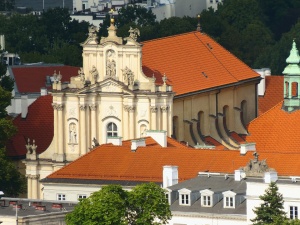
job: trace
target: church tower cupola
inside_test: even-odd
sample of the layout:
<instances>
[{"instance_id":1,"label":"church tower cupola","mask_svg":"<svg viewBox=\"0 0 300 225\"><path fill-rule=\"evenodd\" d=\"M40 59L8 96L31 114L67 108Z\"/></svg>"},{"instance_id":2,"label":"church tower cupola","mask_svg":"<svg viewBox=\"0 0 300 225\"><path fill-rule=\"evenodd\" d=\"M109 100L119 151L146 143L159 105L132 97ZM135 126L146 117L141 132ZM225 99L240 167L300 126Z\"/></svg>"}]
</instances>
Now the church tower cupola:
<instances>
[{"instance_id":1,"label":"church tower cupola","mask_svg":"<svg viewBox=\"0 0 300 225\"><path fill-rule=\"evenodd\" d=\"M293 39L292 49L290 50L290 54L286 61L288 65L285 68L283 72L284 76L284 100L283 109L290 112L295 110L300 109L300 93L299 89L300 79L300 69L299 65L300 59L299 53L294 40Z\"/></svg>"}]
</instances>

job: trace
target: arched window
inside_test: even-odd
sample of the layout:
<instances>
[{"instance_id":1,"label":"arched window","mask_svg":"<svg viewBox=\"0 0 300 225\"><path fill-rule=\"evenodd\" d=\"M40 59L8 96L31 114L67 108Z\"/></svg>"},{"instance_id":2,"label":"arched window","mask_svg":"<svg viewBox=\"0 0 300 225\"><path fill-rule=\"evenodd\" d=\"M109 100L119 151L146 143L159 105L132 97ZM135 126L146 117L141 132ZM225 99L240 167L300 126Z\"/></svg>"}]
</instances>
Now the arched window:
<instances>
[{"instance_id":1,"label":"arched window","mask_svg":"<svg viewBox=\"0 0 300 225\"><path fill-rule=\"evenodd\" d=\"M173 119L173 127L172 134L172 138L177 139L178 137L178 124L179 126L178 121L178 116L174 116Z\"/></svg>"},{"instance_id":2,"label":"arched window","mask_svg":"<svg viewBox=\"0 0 300 225\"><path fill-rule=\"evenodd\" d=\"M118 134L117 125L114 123L110 122L109 124L108 122L107 129L107 137L114 137L118 136Z\"/></svg>"},{"instance_id":3,"label":"arched window","mask_svg":"<svg viewBox=\"0 0 300 225\"><path fill-rule=\"evenodd\" d=\"M298 97L298 83L297 82L293 82L292 85L292 97Z\"/></svg>"},{"instance_id":4,"label":"arched window","mask_svg":"<svg viewBox=\"0 0 300 225\"><path fill-rule=\"evenodd\" d=\"M140 137L142 137L146 136L147 126L144 124L143 123L140 127Z\"/></svg>"},{"instance_id":5,"label":"arched window","mask_svg":"<svg viewBox=\"0 0 300 225\"><path fill-rule=\"evenodd\" d=\"M289 97L289 84L286 80L285 85L285 97Z\"/></svg>"}]
</instances>

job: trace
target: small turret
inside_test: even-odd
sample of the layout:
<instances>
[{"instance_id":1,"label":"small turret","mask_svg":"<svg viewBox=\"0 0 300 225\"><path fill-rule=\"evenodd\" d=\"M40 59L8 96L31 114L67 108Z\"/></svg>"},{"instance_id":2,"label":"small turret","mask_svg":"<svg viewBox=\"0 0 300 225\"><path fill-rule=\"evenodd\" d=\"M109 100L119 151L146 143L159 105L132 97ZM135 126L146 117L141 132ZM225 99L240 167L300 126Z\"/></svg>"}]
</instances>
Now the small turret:
<instances>
[{"instance_id":1,"label":"small turret","mask_svg":"<svg viewBox=\"0 0 300 225\"><path fill-rule=\"evenodd\" d=\"M300 77L300 69L299 65L300 59L299 53L294 40L293 41L292 48L289 57L285 60L288 64L285 68L283 72L284 76L284 100L283 109L289 112L299 109L300 109L300 93L299 89Z\"/></svg>"}]
</instances>

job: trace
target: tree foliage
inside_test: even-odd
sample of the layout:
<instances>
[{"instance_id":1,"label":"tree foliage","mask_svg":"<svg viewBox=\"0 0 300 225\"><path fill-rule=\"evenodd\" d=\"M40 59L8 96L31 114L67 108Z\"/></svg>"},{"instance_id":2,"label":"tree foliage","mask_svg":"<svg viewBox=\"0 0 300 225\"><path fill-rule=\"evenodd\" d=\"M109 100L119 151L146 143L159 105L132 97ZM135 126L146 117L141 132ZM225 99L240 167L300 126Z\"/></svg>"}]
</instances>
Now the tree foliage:
<instances>
[{"instance_id":1,"label":"tree foliage","mask_svg":"<svg viewBox=\"0 0 300 225\"><path fill-rule=\"evenodd\" d=\"M92 194L89 198L81 200L78 205L74 209L74 211L66 216L66 221L68 225L108 225L112 224L127 225L141 225L164 224L170 219L171 215L168 203L165 197L164 190L154 183L149 183L136 186L132 191L123 190L120 185L109 185L104 187L99 191Z\"/></svg>"},{"instance_id":2,"label":"tree foliage","mask_svg":"<svg viewBox=\"0 0 300 225\"><path fill-rule=\"evenodd\" d=\"M250 220L252 221L254 225L260 225L271 224L275 222L284 221L286 218L286 214L283 210L283 199L282 194L278 193L278 188L275 182L272 182L266 190L264 195L260 196L260 199L264 202L258 207L257 207L253 210L256 215L255 219Z\"/></svg>"}]
</instances>

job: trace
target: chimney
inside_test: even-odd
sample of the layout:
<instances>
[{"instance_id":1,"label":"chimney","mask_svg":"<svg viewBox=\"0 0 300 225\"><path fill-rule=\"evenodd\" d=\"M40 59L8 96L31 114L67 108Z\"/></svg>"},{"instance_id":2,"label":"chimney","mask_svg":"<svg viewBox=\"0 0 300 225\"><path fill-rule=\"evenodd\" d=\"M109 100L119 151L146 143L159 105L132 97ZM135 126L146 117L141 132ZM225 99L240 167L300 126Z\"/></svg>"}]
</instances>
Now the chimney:
<instances>
[{"instance_id":1,"label":"chimney","mask_svg":"<svg viewBox=\"0 0 300 225\"><path fill-rule=\"evenodd\" d=\"M52 209L62 209L62 204L60 203L52 203Z\"/></svg>"},{"instance_id":2,"label":"chimney","mask_svg":"<svg viewBox=\"0 0 300 225\"><path fill-rule=\"evenodd\" d=\"M245 155L248 151L255 151L256 149L256 143L244 143L246 144L241 144L240 147L240 153L241 155Z\"/></svg>"},{"instance_id":3,"label":"chimney","mask_svg":"<svg viewBox=\"0 0 300 225\"><path fill-rule=\"evenodd\" d=\"M246 177L246 173L241 169L237 170L235 170L235 175L234 178L235 176L235 181L240 181Z\"/></svg>"},{"instance_id":4,"label":"chimney","mask_svg":"<svg viewBox=\"0 0 300 225\"><path fill-rule=\"evenodd\" d=\"M43 96L44 96L48 94L47 89L44 87L42 87L40 91L42 97Z\"/></svg>"},{"instance_id":5,"label":"chimney","mask_svg":"<svg viewBox=\"0 0 300 225\"><path fill-rule=\"evenodd\" d=\"M161 145L161 147L167 147L167 132L162 130L149 130L146 132L146 136L149 136L153 138L157 143Z\"/></svg>"},{"instance_id":6,"label":"chimney","mask_svg":"<svg viewBox=\"0 0 300 225\"><path fill-rule=\"evenodd\" d=\"M265 183L270 184L268 183L275 182L278 180L278 176L276 171L272 171L268 172L265 172L264 177L264 179Z\"/></svg>"},{"instance_id":7,"label":"chimney","mask_svg":"<svg viewBox=\"0 0 300 225\"><path fill-rule=\"evenodd\" d=\"M37 210L42 211L46 211L46 206L40 205L39 205L34 208Z\"/></svg>"},{"instance_id":8,"label":"chimney","mask_svg":"<svg viewBox=\"0 0 300 225\"><path fill-rule=\"evenodd\" d=\"M262 79L258 85L258 95L260 96L264 96L265 92L266 85L265 80L266 80L266 76L270 76L271 74L271 70L268 68L263 68L261 69L255 69L254 71L258 73L261 77Z\"/></svg>"},{"instance_id":9,"label":"chimney","mask_svg":"<svg viewBox=\"0 0 300 225\"><path fill-rule=\"evenodd\" d=\"M28 109L28 97L25 93L24 95L21 95L21 118L25 118L27 117Z\"/></svg>"},{"instance_id":10,"label":"chimney","mask_svg":"<svg viewBox=\"0 0 300 225\"><path fill-rule=\"evenodd\" d=\"M177 166L165 165L167 166L163 166L163 188L165 188L174 185L178 183L178 166Z\"/></svg>"},{"instance_id":11,"label":"chimney","mask_svg":"<svg viewBox=\"0 0 300 225\"><path fill-rule=\"evenodd\" d=\"M115 137L107 137L107 142L105 143L110 143L117 146L122 146L122 137L117 137L119 136Z\"/></svg>"},{"instance_id":12,"label":"chimney","mask_svg":"<svg viewBox=\"0 0 300 225\"><path fill-rule=\"evenodd\" d=\"M131 151L137 151L135 150L139 147L144 147L146 146L145 139L142 138L140 139L131 140Z\"/></svg>"}]
</instances>

